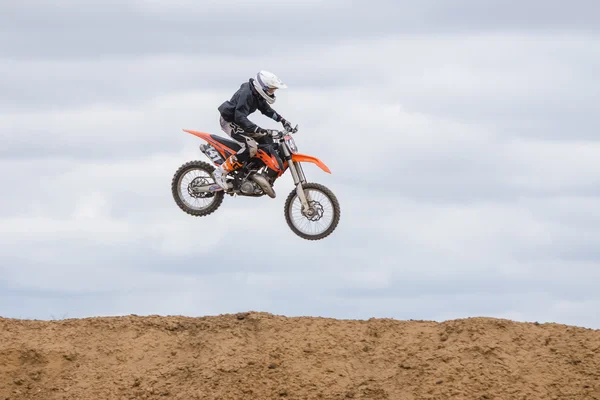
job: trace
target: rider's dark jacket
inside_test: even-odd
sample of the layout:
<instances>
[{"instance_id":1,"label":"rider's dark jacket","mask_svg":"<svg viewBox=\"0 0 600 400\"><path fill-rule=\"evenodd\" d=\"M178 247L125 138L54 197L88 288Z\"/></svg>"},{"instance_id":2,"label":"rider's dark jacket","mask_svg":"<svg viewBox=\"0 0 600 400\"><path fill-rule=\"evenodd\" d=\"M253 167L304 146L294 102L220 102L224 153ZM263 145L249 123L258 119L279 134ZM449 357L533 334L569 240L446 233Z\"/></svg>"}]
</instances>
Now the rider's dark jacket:
<instances>
[{"instance_id":1,"label":"rider's dark jacket","mask_svg":"<svg viewBox=\"0 0 600 400\"><path fill-rule=\"evenodd\" d=\"M225 121L234 123L240 126L244 131L253 133L260 129L257 125L252 122L247 118L249 114L254 113L257 109L263 114L280 123L282 116L272 109L265 99L257 92L253 84L253 78L250 78L248 82L241 84L240 88L235 92L230 100L223 103L217 108Z\"/></svg>"}]
</instances>

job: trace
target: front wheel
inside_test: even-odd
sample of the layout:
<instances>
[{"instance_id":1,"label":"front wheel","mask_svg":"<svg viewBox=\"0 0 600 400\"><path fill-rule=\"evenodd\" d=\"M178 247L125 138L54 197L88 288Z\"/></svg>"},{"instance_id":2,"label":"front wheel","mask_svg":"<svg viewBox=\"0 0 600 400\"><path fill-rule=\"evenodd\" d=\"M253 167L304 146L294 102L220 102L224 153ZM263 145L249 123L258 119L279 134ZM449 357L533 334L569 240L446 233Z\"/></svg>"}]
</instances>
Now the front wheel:
<instances>
[{"instance_id":1,"label":"front wheel","mask_svg":"<svg viewBox=\"0 0 600 400\"><path fill-rule=\"evenodd\" d=\"M307 183L302 186L307 198L309 205L309 210L302 210L302 204L295 188L289 195L286 201L284 211L287 224L294 233L304 239L311 240L317 240L322 239L330 235L336 228L339 222L341 212L338 200L331 190L321 184L313 183Z\"/></svg>"}]
</instances>

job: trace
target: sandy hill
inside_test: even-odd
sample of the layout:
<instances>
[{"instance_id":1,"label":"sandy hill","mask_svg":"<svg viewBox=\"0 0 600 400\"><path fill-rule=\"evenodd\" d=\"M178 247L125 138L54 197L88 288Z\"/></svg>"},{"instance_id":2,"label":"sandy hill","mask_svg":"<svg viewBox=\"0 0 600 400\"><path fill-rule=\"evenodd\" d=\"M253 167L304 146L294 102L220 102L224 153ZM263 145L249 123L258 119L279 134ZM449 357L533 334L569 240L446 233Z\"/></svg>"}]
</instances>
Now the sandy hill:
<instances>
[{"instance_id":1,"label":"sandy hill","mask_svg":"<svg viewBox=\"0 0 600 400\"><path fill-rule=\"evenodd\" d=\"M251 312L241 314L196 318L148 316L110 317L48 321L0 319L0 399L71 399L75 400L132 399L407 399L600 399L600 331L555 324L519 323L501 319L475 318L442 322L402 321L387 319L349 320L303 317L294 318Z\"/></svg>"}]
</instances>

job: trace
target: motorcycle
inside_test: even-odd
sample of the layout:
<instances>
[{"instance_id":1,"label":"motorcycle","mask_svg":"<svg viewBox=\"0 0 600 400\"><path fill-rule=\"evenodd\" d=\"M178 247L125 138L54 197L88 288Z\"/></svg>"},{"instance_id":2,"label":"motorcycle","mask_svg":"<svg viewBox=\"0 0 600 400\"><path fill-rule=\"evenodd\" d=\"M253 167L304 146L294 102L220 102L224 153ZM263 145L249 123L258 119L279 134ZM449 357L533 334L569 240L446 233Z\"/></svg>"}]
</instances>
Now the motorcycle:
<instances>
[{"instance_id":1,"label":"motorcycle","mask_svg":"<svg viewBox=\"0 0 600 400\"><path fill-rule=\"evenodd\" d=\"M307 162L315 164L328 174L332 171L318 158L300 153L292 136L299 130L297 126L284 131L270 130L267 143L258 144L257 153L239 168L228 175L228 189L224 190L216 183L212 174L216 166L220 165L231 155L237 153L241 146L238 142L213 134L184 129L182 130L208 142L199 146L202 153L210 159L212 164L200 160L190 161L180 166L172 178L172 194L177 205L186 213L195 216L206 216L216 211L222 203L225 194L258 197L266 195L272 198L276 197L273 186L276 180L289 170L296 188L290 192L284 205L284 215L289 228L298 236L307 240L318 240L329 236L336 228L340 219L340 206L338 200L332 191L323 185L307 181L301 164Z\"/></svg>"}]
</instances>

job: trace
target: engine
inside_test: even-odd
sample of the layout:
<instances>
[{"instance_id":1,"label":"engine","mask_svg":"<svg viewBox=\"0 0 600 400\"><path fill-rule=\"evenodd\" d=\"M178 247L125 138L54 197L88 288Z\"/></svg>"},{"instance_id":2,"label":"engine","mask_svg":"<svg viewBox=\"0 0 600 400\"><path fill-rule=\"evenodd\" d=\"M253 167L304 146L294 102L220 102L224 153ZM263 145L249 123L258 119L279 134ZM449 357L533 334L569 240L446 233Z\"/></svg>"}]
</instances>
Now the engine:
<instances>
[{"instance_id":1,"label":"engine","mask_svg":"<svg viewBox=\"0 0 600 400\"><path fill-rule=\"evenodd\" d=\"M240 190L244 195L253 196L258 196L262 194L263 194L263 192L259 185L254 182L255 181L245 180L240 186Z\"/></svg>"}]
</instances>

